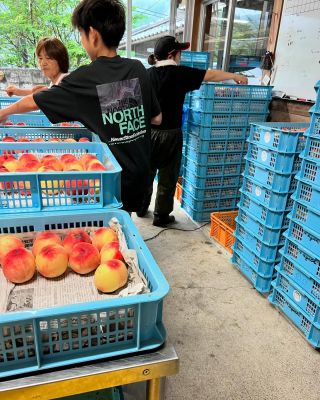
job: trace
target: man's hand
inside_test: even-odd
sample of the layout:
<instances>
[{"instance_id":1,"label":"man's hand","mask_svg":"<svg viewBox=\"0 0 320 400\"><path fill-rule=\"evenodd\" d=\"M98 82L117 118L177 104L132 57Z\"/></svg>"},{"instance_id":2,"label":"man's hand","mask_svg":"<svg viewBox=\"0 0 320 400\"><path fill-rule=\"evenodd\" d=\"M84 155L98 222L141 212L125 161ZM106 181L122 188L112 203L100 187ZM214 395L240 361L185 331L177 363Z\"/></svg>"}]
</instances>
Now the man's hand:
<instances>
[{"instance_id":1,"label":"man's hand","mask_svg":"<svg viewBox=\"0 0 320 400\"><path fill-rule=\"evenodd\" d=\"M234 74L234 78L233 78L236 83L238 84L247 85L248 83L248 78L246 76L239 74Z\"/></svg>"},{"instance_id":2,"label":"man's hand","mask_svg":"<svg viewBox=\"0 0 320 400\"><path fill-rule=\"evenodd\" d=\"M10 97L16 94L17 87L14 85L9 85L5 90L8 96L10 96Z\"/></svg>"}]
</instances>

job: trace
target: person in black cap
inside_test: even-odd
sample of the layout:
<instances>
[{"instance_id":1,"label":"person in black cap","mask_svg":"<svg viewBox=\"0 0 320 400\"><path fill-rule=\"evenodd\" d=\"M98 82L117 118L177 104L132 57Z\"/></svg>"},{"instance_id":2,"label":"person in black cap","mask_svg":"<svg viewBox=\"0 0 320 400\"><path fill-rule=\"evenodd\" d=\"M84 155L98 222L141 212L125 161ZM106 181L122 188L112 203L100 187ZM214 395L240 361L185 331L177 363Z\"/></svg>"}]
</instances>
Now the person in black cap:
<instances>
[{"instance_id":1,"label":"person in black cap","mask_svg":"<svg viewBox=\"0 0 320 400\"><path fill-rule=\"evenodd\" d=\"M204 70L179 65L181 51L189 49L190 43L179 43L174 36L164 36L155 43L154 54L149 56L148 63L155 66L147 70L159 101L162 113L162 123L157 126L152 125L151 136L152 148L149 186L145 196L143 208L137 213L137 217L143 217L147 214L151 199L153 188L153 181L158 169L158 185L155 203L153 225L163 227L174 222L175 218L171 213L173 209L175 189L179 174L181 161L183 140L181 127L182 123L183 105L186 93L198 89L203 81L212 81L216 82L231 79L240 84L247 84L247 78L241 75L217 70Z\"/></svg>"}]
</instances>

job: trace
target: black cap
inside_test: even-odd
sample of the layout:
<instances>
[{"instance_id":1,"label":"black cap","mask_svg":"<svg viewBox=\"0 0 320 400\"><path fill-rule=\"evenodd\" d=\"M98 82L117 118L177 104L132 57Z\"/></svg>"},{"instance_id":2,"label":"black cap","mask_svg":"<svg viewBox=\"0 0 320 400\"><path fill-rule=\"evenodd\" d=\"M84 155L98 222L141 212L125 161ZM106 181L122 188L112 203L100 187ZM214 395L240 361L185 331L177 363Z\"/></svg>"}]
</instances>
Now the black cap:
<instances>
[{"instance_id":1,"label":"black cap","mask_svg":"<svg viewBox=\"0 0 320 400\"><path fill-rule=\"evenodd\" d=\"M191 46L189 42L178 42L176 38L172 36L164 36L157 41L154 48L154 52L155 56L158 60L162 60L167 59L167 58L169 54L174 52L175 51L182 51L187 49Z\"/></svg>"}]
</instances>

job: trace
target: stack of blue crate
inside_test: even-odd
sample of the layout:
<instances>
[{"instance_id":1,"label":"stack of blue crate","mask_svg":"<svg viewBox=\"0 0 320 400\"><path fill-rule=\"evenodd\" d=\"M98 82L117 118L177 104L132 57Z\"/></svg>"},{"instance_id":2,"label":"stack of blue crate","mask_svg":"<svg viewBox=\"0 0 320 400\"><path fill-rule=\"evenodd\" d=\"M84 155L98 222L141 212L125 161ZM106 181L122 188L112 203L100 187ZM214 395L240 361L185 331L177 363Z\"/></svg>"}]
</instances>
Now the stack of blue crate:
<instances>
[{"instance_id":1,"label":"stack of blue crate","mask_svg":"<svg viewBox=\"0 0 320 400\"><path fill-rule=\"evenodd\" d=\"M187 128L187 138L184 163L182 194L182 208L196 221L210 221L210 215L213 211L234 210L239 199L239 191L242 181L241 173L244 168L244 157L247 151L247 139L251 122L264 122L268 114L268 108L271 97L272 87L252 85L243 85L204 83L198 91L192 92Z\"/></svg>"},{"instance_id":2,"label":"stack of blue crate","mask_svg":"<svg viewBox=\"0 0 320 400\"><path fill-rule=\"evenodd\" d=\"M268 293L271 289L271 282L275 272L275 266L279 261L279 249L284 243L283 231L288 227L288 220L287 216L292 207L293 201L290 195L295 191L296 182L293 175L298 172L300 164L299 154L303 150L305 143L304 133L309 125L302 123L266 123L264 124L252 124L248 141L248 152L246 157L246 163L243 186L240 190L241 195L235 235L234 251L232 259L233 264L252 282L254 287L261 293Z\"/></svg>"},{"instance_id":3,"label":"stack of blue crate","mask_svg":"<svg viewBox=\"0 0 320 400\"><path fill-rule=\"evenodd\" d=\"M292 197L294 201L293 209L289 216L289 228L285 233L285 246L280 250L281 258L280 264L276 266L277 276L272 284L273 291L269 298L272 304L282 311L288 319L296 325L310 343L316 348L320 348L320 94L318 90L317 103L311 110L311 125L306 134L306 145L301 157L302 161L300 170L296 177L297 183L297 189ZM319 89L319 82L316 88Z\"/></svg>"}]
</instances>

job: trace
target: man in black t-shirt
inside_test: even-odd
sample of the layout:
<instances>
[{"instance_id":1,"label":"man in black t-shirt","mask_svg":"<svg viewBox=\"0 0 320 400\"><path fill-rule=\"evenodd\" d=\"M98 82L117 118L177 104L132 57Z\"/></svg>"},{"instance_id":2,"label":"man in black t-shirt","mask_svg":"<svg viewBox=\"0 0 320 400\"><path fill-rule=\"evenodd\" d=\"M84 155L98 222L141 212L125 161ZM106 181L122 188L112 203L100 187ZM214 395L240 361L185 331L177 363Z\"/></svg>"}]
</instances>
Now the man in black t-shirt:
<instances>
[{"instance_id":1,"label":"man in black t-shirt","mask_svg":"<svg viewBox=\"0 0 320 400\"><path fill-rule=\"evenodd\" d=\"M11 114L31 111L40 108L52 123L77 120L84 124L88 129L98 134L102 141L107 143L122 168L121 183L121 195L124 209L130 212L140 210L147 183L150 160L150 138L151 122L158 125L161 121L161 111L145 69L139 61L122 58L117 55L117 48L125 30L125 12L122 3L117 0L82 0L73 12L72 20L73 26L79 29L82 44L92 61L89 65L79 68L63 79L60 85L34 95L28 96L4 110L0 110L0 122Z\"/></svg>"},{"instance_id":2,"label":"man in black t-shirt","mask_svg":"<svg viewBox=\"0 0 320 400\"><path fill-rule=\"evenodd\" d=\"M162 122L159 126L152 125L151 138L152 153L151 158L151 168L149 186L145 196L144 207L136 214L140 217L146 216L151 198L154 178L158 169L158 185L155 203L153 225L163 227L174 222L175 218L170 214L173 209L174 195L180 167L182 152L182 133L181 129L183 105L186 93L198 89L203 81L219 81L233 79L236 83L247 84L247 77L218 70L202 70L185 66L179 66L181 52L189 47L190 43L180 43L172 36L164 36L155 43L154 53L148 59L148 63L155 66L147 70L160 104L162 115Z\"/></svg>"}]
</instances>

